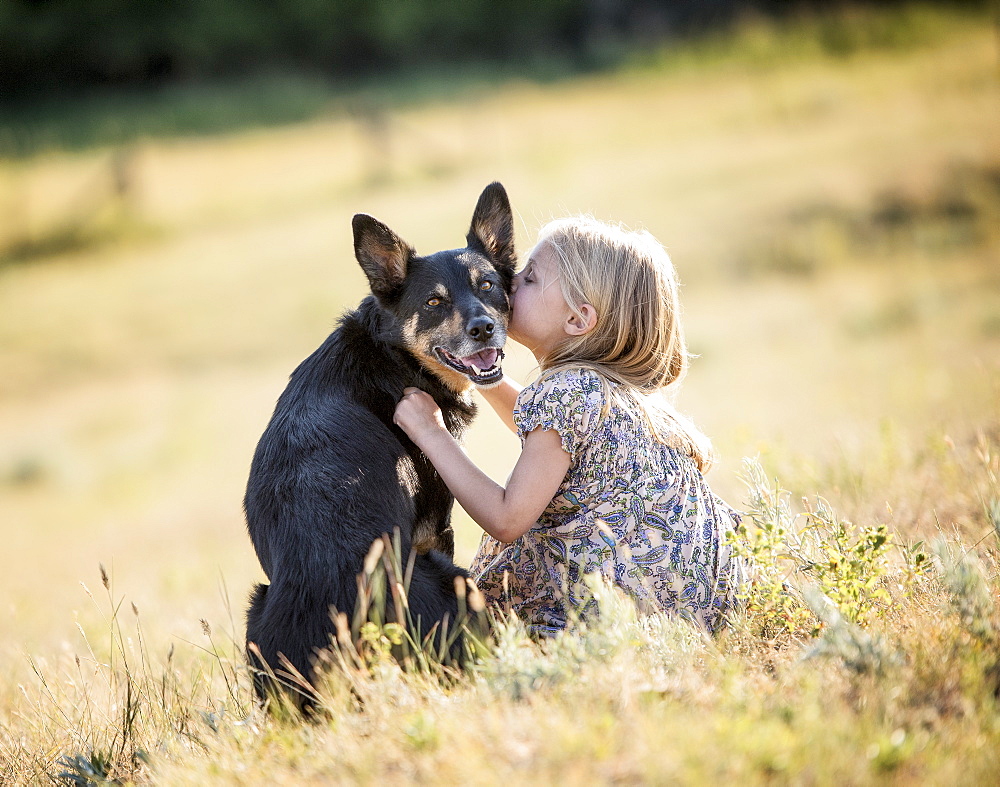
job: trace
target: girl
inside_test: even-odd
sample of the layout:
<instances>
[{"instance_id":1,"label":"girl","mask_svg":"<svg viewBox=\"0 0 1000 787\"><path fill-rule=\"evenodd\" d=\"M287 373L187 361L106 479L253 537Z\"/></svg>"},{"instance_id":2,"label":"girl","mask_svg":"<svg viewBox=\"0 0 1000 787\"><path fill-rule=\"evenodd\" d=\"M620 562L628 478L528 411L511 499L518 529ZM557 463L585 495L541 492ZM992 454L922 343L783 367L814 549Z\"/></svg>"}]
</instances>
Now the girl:
<instances>
[{"instance_id":1,"label":"girl","mask_svg":"<svg viewBox=\"0 0 1000 787\"><path fill-rule=\"evenodd\" d=\"M438 409L428 394L409 387L395 410L395 420L432 462L461 505L485 532L471 570L488 601L513 609L536 633L554 633L565 627L568 612L582 600L581 576L596 570L633 597L644 609L676 613L715 632L732 603L747 570L725 541L739 520L736 513L711 492L701 473L710 461L709 441L669 405L663 392L682 378L687 363L674 270L666 251L651 235L581 217L553 221L544 227L524 269L514 278L509 336L530 349L542 373L537 381L522 390L507 377L496 387L480 390L508 426L522 437L522 452L504 489L479 470L445 429Z\"/></svg>"}]
</instances>

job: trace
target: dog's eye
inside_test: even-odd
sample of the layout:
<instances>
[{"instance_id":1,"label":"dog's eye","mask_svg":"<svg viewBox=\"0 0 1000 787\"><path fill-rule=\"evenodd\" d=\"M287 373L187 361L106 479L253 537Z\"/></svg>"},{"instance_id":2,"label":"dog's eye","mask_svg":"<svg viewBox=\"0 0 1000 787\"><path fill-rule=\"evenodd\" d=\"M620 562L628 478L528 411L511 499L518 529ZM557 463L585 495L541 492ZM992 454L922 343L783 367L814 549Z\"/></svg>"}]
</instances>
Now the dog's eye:
<instances>
[{"instance_id":1,"label":"dog's eye","mask_svg":"<svg viewBox=\"0 0 1000 787\"><path fill-rule=\"evenodd\" d=\"M493 282L488 280L484 280L484 281L480 283L479 288L482 291L487 291L492 290L494 286Z\"/></svg>"},{"instance_id":2,"label":"dog's eye","mask_svg":"<svg viewBox=\"0 0 1000 787\"><path fill-rule=\"evenodd\" d=\"M426 305L430 307L435 307L441 304L441 299L437 297L433 297L427 300Z\"/></svg>"}]
</instances>

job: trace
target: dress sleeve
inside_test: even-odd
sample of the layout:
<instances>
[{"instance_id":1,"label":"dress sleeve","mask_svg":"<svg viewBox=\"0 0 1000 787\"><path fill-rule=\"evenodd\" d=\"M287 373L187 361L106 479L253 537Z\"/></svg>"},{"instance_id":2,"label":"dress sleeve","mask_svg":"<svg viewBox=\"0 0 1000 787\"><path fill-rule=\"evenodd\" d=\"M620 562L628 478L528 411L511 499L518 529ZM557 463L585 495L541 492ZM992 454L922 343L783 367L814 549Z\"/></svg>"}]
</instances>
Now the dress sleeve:
<instances>
[{"instance_id":1,"label":"dress sleeve","mask_svg":"<svg viewBox=\"0 0 1000 787\"><path fill-rule=\"evenodd\" d=\"M596 428L603 408L603 395L601 383L596 374L585 370L568 370L556 373L522 390L517 399L513 413L513 419L522 441L527 434L537 428L556 431L559 435L563 449L574 457L582 444Z\"/></svg>"}]
</instances>

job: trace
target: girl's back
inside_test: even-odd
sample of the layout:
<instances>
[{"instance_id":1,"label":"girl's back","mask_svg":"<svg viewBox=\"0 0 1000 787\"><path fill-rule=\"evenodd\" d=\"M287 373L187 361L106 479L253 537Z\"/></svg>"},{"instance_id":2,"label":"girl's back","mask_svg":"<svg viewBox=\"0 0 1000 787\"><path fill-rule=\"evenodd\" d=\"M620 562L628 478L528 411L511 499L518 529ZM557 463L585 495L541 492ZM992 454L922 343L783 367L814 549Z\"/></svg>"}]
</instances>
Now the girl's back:
<instances>
[{"instance_id":1,"label":"girl's back","mask_svg":"<svg viewBox=\"0 0 1000 787\"><path fill-rule=\"evenodd\" d=\"M745 576L744 563L733 555L728 537L739 521L735 513L712 494L701 473L711 458L710 443L693 425L656 401L683 378L688 358L681 324L676 275L666 250L651 236L584 217L553 221L544 228L523 269L514 277L508 336L528 348L538 363L542 378L517 394L518 386L506 379L482 394L522 440L522 452L504 488L479 471L444 430L432 401L418 390L409 390L396 408L396 421L428 456L464 508L486 533L472 569L488 601L516 612L535 632L555 632L565 627L571 608L587 602L580 583L585 574L598 572L636 599L642 608L679 615L716 631Z\"/></svg>"},{"instance_id":2,"label":"girl's back","mask_svg":"<svg viewBox=\"0 0 1000 787\"><path fill-rule=\"evenodd\" d=\"M741 566L733 560L726 536L739 521L735 513L711 492L693 458L684 449L684 438L665 420L655 422L622 385L604 382L596 372L565 367L523 390L513 413L521 437L537 428L556 431L572 459L566 479L536 525L515 543L505 545L485 535L472 570L486 595L514 608L522 619L539 632L552 632L564 627L567 612L562 588L568 587L571 603L583 597L579 584L583 574L598 572L631 595L645 608L673 610L714 632L732 601L732 589L742 582Z\"/></svg>"}]
</instances>

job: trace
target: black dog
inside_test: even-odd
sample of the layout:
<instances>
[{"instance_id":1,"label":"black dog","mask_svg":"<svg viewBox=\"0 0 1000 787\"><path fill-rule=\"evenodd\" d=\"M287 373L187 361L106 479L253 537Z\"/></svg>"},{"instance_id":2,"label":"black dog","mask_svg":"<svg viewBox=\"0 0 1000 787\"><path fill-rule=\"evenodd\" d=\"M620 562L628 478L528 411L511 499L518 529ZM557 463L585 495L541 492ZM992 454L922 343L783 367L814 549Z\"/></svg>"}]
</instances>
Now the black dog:
<instances>
[{"instance_id":1,"label":"black dog","mask_svg":"<svg viewBox=\"0 0 1000 787\"><path fill-rule=\"evenodd\" d=\"M416 551L407 598L412 618L423 634L447 615L453 621L458 611L454 580L467 574L452 562L454 543L450 520L453 498L432 465L391 419L405 386L418 386L434 396L450 432L458 438L476 414L471 395L473 383L483 386L499 383L515 258L511 209L504 187L494 182L480 195L464 248L420 256L384 224L363 213L353 218L355 255L370 283L372 294L341 319L338 329L294 371L254 454L244 504L249 534L270 584L255 586L247 614L247 653L260 697L276 689L264 666L281 676L284 660L312 682L318 652L330 646L335 627L331 611L353 614L358 593L357 578L371 544L383 534L400 530L403 566Z\"/></svg>"}]
</instances>

